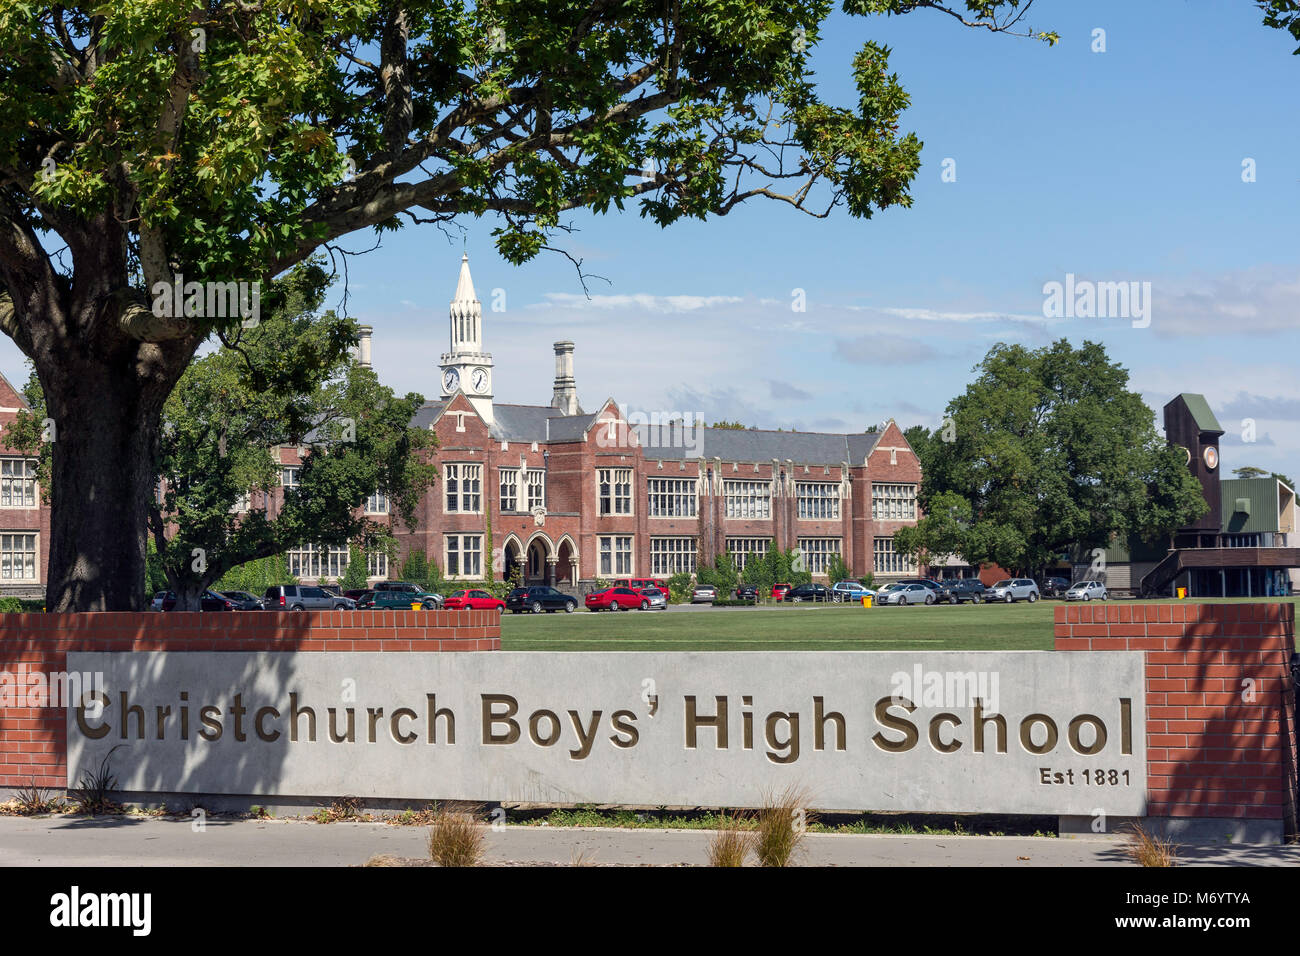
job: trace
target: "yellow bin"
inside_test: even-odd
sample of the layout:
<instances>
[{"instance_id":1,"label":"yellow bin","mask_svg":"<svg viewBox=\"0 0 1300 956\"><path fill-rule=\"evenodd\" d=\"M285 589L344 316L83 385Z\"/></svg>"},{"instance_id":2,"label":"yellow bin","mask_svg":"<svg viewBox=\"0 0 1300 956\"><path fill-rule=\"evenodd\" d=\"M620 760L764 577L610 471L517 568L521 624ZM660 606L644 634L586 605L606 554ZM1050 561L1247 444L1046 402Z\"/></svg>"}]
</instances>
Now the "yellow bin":
<instances>
[{"instance_id":1,"label":"yellow bin","mask_svg":"<svg viewBox=\"0 0 1300 956\"><path fill-rule=\"evenodd\" d=\"M864 608L868 608L872 607L872 597L868 595L864 595L862 599L862 605Z\"/></svg>"},{"instance_id":2,"label":"yellow bin","mask_svg":"<svg viewBox=\"0 0 1300 956\"><path fill-rule=\"evenodd\" d=\"M1180 599L1186 598L1187 594L1187 589L1184 587L1179 587L1176 589L1177 593L1177 597Z\"/></svg>"},{"instance_id":3,"label":"yellow bin","mask_svg":"<svg viewBox=\"0 0 1300 956\"><path fill-rule=\"evenodd\" d=\"M411 604L411 610L417 611L422 609L422 602L417 601L413 601Z\"/></svg>"}]
</instances>

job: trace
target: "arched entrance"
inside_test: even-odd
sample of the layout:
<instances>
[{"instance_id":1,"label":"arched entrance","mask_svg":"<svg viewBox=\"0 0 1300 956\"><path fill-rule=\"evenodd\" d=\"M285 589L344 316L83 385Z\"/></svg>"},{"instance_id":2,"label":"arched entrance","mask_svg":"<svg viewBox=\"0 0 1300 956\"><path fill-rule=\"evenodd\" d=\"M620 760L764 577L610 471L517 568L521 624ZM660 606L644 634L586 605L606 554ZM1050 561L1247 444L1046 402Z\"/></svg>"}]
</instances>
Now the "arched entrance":
<instances>
[{"instance_id":1,"label":"arched entrance","mask_svg":"<svg viewBox=\"0 0 1300 956\"><path fill-rule=\"evenodd\" d=\"M503 551L503 557L502 580L510 581L517 568L522 572L522 547L519 541L512 534L506 541ZM519 580L523 580L522 573Z\"/></svg>"},{"instance_id":2,"label":"arched entrance","mask_svg":"<svg viewBox=\"0 0 1300 956\"><path fill-rule=\"evenodd\" d=\"M543 534L532 538L529 542L525 553L524 582L531 585L551 583L549 579L550 568L547 562L553 552L549 541Z\"/></svg>"},{"instance_id":3,"label":"arched entrance","mask_svg":"<svg viewBox=\"0 0 1300 956\"><path fill-rule=\"evenodd\" d=\"M558 548L558 558L556 568L557 583L576 586L579 578L579 565L577 551L571 539L567 535L561 539Z\"/></svg>"}]
</instances>

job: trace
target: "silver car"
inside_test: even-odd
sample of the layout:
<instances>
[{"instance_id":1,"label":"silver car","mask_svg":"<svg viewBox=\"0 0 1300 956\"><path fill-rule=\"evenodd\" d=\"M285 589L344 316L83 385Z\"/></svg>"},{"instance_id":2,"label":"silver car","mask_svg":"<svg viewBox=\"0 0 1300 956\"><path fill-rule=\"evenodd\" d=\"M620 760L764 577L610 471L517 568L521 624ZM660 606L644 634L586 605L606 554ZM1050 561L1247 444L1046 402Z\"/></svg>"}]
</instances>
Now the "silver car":
<instances>
[{"instance_id":1,"label":"silver car","mask_svg":"<svg viewBox=\"0 0 1300 956\"><path fill-rule=\"evenodd\" d=\"M879 601L884 604L905 606L919 604L934 604L936 600L934 590L922 584L899 584L878 593Z\"/></svg>"},{"instance_id":2,"label":"silver car","mask_svg":"<svg viewBox=\"0 0 1300 956\"><path fill-rule=\"evenodd\" d=\"M692 604L697 603L706 603L713 604L717 599L717 591L715 587L707 585L698 585L694 587L692 594Z\"/></svg>"},{"instance_id":3,"label":"silver car","mask_svg":"<svg viewBox=\"0 0 1300 956\"><path fill-rule=\"evenodd\" d=\"M1031 579L1005 579L996 583L985 595L985 599L989 601L1001 601L1008 604L1022 599L1034 604L1040 596L1038 585Z\"/></svg>"},{"instance_id":4,"label":"silver car","mask_svg":"<svg viewBox=\"0 0 1300 956\"><path fill-rule=\"evenodd\" d=\"M637 593L642 597L641 610L646 610L659 609L666 610L668 605L667 599L659 588L646 588L644 589L639 589Z\"/></svg>"},{"instance_id":5,"label":"silver car","mask_svg":"<svg viewBox=\"0 0 1300 956\"><path fill-rule=\"evenodd\" d=\"M1105 585L1097 580L1076 582L1065 593L1066 601L1077 600L1087 601L1094 600L1106 600L1108 596Z\"/></svg>"},{"instance_id":6,"label":"silver car","mask_svg":"<svg viewBox=\"0 0 1300 956\"><path fill-rule=\"evenodd\" d=\"M833 594L832 601L839 603L844 601L859 603L863 597L870 597L875 598L876 592L855 581L842 581L834 584L831 589Z\"/></svg>"}]
</instances>

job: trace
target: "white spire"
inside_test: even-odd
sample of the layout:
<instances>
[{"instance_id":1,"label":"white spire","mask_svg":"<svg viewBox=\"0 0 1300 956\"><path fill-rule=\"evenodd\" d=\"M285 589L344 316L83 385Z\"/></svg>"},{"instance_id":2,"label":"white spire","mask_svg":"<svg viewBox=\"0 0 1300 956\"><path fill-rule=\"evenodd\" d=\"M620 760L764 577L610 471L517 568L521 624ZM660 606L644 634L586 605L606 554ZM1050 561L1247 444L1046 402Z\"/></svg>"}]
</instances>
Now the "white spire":
<instances>
[{"instance_id":1,"label":"white spire","mask_svg":"<svg viewBox=\"0 0 1300 956\"><path fill-rule=\"evenodd\" d=\"M478 353L482 350L481 328L482 314L481 305L476 297L468 264L468 254L463 254L454 298L450 304L451 344L451 354L470 352Z\"/></svg>"},{"instance_id":2,"label":"white spire","mask_svg":"<svg viewBox=\"0 0 1300 956\"><path fill-rule=\"evenodd\" d=\"M463 253L457 284L453 302L478 302L475 292L470 272L467 253Z\"/></svg>"}]
</instances>

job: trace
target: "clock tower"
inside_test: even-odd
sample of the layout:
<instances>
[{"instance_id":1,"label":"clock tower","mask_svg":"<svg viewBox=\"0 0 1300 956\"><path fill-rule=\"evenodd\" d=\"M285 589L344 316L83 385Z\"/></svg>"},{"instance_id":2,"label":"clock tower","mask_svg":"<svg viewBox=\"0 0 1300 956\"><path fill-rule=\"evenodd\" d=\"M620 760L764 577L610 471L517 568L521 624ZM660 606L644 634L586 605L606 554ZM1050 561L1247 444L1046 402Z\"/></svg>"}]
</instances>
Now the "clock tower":
<instances>
[{"instance_id":1,"label":"clock tower","mask_svg":"<svg viewBox=\"0 0 1300 956\"><path fill-rule=\"evenodd\" d=\"M467 254L463 254L455 293L450 305L450 351L441 355L440 370L440 394L443 399L449 398L458 391L463 391L473 406L490 426L493 422L492 397L492 357L482 349L482 307L476 296L470 273Z\"/></svg>"}]
</instances>

